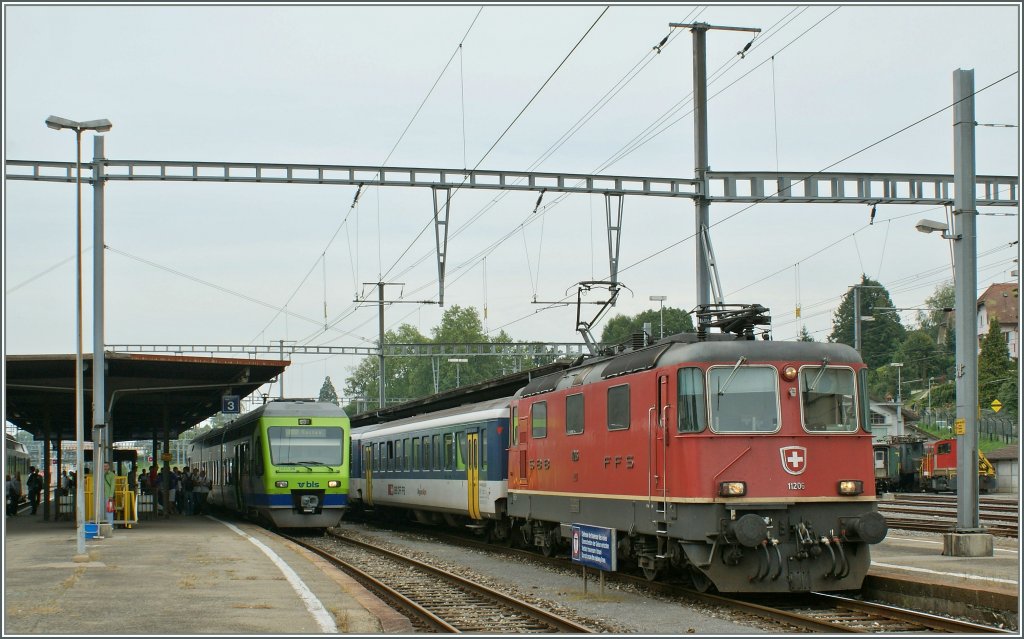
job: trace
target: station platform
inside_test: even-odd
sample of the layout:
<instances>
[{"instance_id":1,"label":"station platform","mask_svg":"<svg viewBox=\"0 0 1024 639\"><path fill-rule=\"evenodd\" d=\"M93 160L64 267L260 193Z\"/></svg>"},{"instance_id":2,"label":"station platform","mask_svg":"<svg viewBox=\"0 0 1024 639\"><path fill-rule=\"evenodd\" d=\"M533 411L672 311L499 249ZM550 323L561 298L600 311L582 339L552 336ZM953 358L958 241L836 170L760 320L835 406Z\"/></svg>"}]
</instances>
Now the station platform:
<instances>
[{"instance_id":1,"label":"station platform","mask_svg":"<svg viewBox=\"0 0 1024 639\"><path fill-rule=\"evenodd\" d=\"M142 521L130 528L117 528L106 538L85 540L86 556L79 556L74 521L43 521L41 513L31 517L26 508L17 517L5 517L3 635L258 635L411 633L408 620L391 609L349 577L320 558L251 524L227 522L208 516L180 516Z\"/></svg>"},{"instance_id":2,"label":"station platform","mask_svg":"<svg viewBox=\"0 0 1024 639\"><path fill-rule=\"evenodd\" d=\"M19 516L4 519L4 602L3 635L219 635L412 634L409 622L326 561L251 524L230 522L207 516L175 516L141 521L130 529L118 528L108 538L84 540L88 561L78 561L74 522L45 520L24 510ZM892 593L905 593L907 606L928 610L929 601L944 602L953 597L968 608L1019 610L1020 562L1018 539L996 538L994 557L971 558L942 556L942 535L890 531L887 539L872 549L872 567L864 588Z\"/></svg>"}]
</instances>

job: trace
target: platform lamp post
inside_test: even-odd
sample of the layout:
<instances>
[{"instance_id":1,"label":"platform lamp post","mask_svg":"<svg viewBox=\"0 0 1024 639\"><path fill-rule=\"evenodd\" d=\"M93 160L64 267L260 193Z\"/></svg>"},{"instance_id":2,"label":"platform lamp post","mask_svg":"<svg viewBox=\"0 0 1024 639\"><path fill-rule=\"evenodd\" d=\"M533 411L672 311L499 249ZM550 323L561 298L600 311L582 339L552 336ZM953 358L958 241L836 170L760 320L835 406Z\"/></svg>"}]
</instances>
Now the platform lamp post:
<instances>
[{"instance_id":1,"label":"platform lamp post","mask_svg":"<svg viewBox=\"0 0 1024 639\"><path fill-rule=\"evenodd\" d=\"M54 130L69 129L76 133L76 295L76 331L77 335L75 369L76 409L76 496L77 555L85 557L84 530L84 391L82 345L82 251L81 140L81 132L89 130L100 132L108 131L113 127L109 120L101 119L79 122L51 115L45 120L46 126ZM95 451L98 447L94 441L94 465L97 460ZM104 404L102 398L98 402Z\"/></svg>"},{"instance_id":2,"label":"platform lamp post","mask_svg":"<svg viewBox=\"0 0 1024 639\"><path fill-rule=\"evenodd\" d=\"M456 363L456 388L460 387L460 364L469 362L467 358L449 358L447 361L450 363Z\"/></svg>"},{"instance_id":3,"label":"platform lamp post","mask_svg":"<svg viewBox=\"0 0 1024 639\"><path fill-rule=\"evenodd\" d=\"M659 340L664 338L663 306L663 302L667 300L667 296L661 295L652 295L649 297L650 301L659 301L660 327L660 335Z\"/></svg>"}]
</instances>

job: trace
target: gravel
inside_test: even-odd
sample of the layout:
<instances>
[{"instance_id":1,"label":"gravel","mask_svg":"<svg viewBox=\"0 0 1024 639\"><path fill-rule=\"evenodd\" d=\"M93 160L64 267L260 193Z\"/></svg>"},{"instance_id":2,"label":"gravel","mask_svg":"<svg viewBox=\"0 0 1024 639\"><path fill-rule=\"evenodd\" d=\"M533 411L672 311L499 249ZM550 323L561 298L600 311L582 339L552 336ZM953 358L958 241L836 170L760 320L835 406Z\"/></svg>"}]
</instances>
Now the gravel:
<instances>
[{"instance_id":1,"label":"gravel","mask_svg":"<svg viewBox=\"0 0 1024 639\"><path fill-rule=\"evenodd\" d=\"M343 521L338 530L348 536L384 546L391 550L400 549L404 555L466 575L475 580L532 603L539 603L561 615L605 633L620 634L668 635L691 634L732 635L779 633L780 627L746 618L737 613L697 604L685 603L640 591L629 585L606 581L602 593L597 576L591 571L588 581L588 593L584 593L582 575L579 569L560 569L484 551L448 545L424 535Z\"/></svg>"}]
</instances>

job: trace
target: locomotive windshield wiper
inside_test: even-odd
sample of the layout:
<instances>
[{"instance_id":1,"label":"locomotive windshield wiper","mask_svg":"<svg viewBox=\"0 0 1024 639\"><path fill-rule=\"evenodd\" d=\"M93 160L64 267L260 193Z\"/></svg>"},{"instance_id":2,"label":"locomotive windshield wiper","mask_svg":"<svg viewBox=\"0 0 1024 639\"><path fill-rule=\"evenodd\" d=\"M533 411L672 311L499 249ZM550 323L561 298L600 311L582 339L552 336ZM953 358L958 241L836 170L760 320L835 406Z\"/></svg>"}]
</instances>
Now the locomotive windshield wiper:
<instances>
[{"instance_id":1,"label":"locomotive windshield wiper","mask_svg":"<svg viewBox=\"0 0 1024 639\"><path fill-rule=\"evenodd\" d=\"M824 373L828 364L830 361L827 356L823 358L820 370L818 374L807 388L806 391L809 392L813 392Z\"/></svg>"},{"instance_id":2,"label":"locomotive windshield wiper","mask_svg":"<svg viewBox=\"0 0 1024 639\"><path fill-rule=\"evenodd\" d=\"M724 395L727 388L735 376L737 372L739 367L747 361L747 358L745 356L741 356L737 361L730 375L723 384L718 391L718 396Z\"/></svg>"},{"instance_id":3,"label":"locomotive windshield wiper","mask_svg":"<svg viewBox=\"0 0 1024 639\"><path fill-rule=\"evenodd\" d=\"M307 468L307 469L312 470L311 465L317 465L317 462L305 462L297 461L295 462L283 462L276 464L279 466L293 466L300 465Z\"/></svg>"}]
</instances>

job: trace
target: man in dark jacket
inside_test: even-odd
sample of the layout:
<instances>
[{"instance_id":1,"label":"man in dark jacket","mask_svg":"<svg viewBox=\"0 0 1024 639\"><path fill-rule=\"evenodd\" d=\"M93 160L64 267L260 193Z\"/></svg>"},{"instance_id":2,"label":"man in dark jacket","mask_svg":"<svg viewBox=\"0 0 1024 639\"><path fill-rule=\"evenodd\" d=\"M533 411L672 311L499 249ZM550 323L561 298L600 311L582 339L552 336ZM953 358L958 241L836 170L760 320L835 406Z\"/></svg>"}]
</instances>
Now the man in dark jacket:
<instances>
[{"instance_id":1,"label":"man in dark jacket","mask_svg":"<svg viewBox=\"0 0 1024 639\"><path fill-rule=\"evenodd\" d=\"M33 465L30 469L30 473L26 481L26 486L28 491L28 495L31 507L31 514L35 515L37 511L40 499L40 495L43 487L43 480L36 468Z\"/></svg>"}]
</instances>

